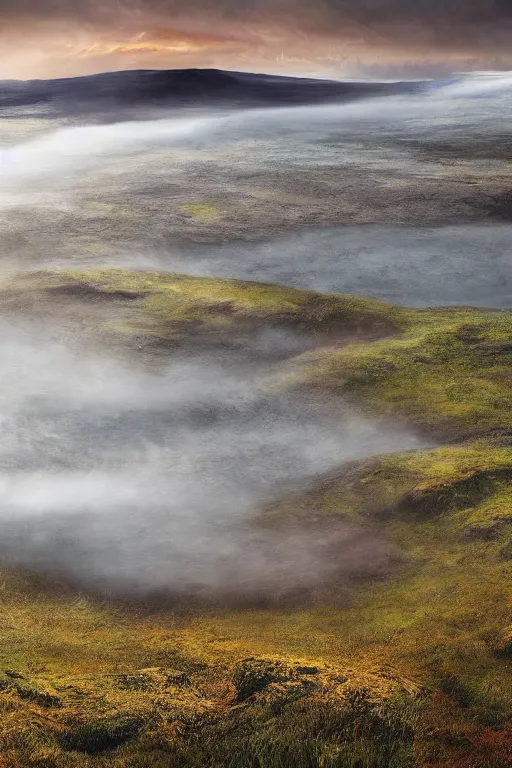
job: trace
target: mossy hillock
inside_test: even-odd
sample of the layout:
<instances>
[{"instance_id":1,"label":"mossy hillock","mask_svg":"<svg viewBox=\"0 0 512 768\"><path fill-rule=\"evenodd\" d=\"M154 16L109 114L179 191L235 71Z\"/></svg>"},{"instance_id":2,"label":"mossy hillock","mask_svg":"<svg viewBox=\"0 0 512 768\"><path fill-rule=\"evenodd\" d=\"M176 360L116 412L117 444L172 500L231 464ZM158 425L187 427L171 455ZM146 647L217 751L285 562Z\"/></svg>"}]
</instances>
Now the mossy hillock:
<instances>
[{"instance_id":1,"label":"mossy hillock","mask_svg":"<svg viewBox=\"0 0 512 768\"><path fill-rule=\"evenodd\" d=\"M402 331L391 338L368 343L364 341L349 344L340 349L320 350L311 354L311 359L305 361L307 386L316 387L326 392L343 394L363 403L377 417L396 418L421 428L441 440L458 440L476 436L493 437L506 441L511 439L512 391L512 311L484 310L454 307L446 309L409 310Z\"/></svg>"},{"instance_id":2,"label":"mossy hillock","mask_svg":"<svg viewBox=\"0 0 512 768\"><path fill-rule=\"evenodd\" d=\"M402 309L382 302L351 296L322 295L309 291L279 286L216 278L145 272L130 272L119 269L88 270L32 272L6 279L0 287L0 295L5 313L28 315L64 326L71 324L82 333L86 331L96 339L122 347L126 345L136 349L162 350L167 354L174 349L214 348L218 345L235 348L247 345L255 334L274 329L297 332L297 339L306 340L306 346L316 346L331 339L362 337L376 338L395 332L402 325Z\"/></svg>"}]
</instances>

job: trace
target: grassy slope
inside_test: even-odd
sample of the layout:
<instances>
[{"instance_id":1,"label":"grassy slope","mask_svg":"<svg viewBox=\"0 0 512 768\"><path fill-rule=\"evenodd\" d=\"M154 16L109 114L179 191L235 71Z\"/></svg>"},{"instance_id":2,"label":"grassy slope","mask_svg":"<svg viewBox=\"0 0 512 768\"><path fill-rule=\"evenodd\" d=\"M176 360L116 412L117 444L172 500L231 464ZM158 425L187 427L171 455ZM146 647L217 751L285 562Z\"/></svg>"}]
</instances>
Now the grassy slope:
<instances>
[{"instance_id":1,"label":"grassy slope","mask_svg":"<svg viewBox=\"0 0 512 768\"><path fill-rule=\"evenodd\" d=\"M308 331L314 334L360 334L378 336L393 332L403 324L404 311L392 305L360 297L326 295L285 287L217 278L197 278L180 275L124 271L116 269L40 272L29 273L6 280L0 288L4 308L34 312L39 308L45 315L57 306L60 321L72 315L76 305L93 306L93 311L87 321L105 336L121 342L124 336L142 343L147 340L189 344L197 335L207 342L225 341L230 343L243 342L246 334L257 328L276 325ZM101 306L110 312L101 312Z\"/></svg>"},{"instance_id":2,"label":"grassy slope","mask_svg":"<svg viewBox=\"0 0 512 768\"><path fill-rule=\"evenodd\" d=\"M453 438L510 429L512 398L510 390L512 356L511 313L507 311L485 311L463 308L409 311L406 319L402 318L404 330L399 336L372 344L353 344L338 351L320 351L312 361L309 382L329 391L355 395L377 414L390 414L404 418L410 423L428 427L431 433Z\"/></svg>"},{"instance_id":3,"label":"grassy slope","mask_svg":"<svg viewBox=\"0 0 512 768\"><path fill-rule=\"evenodd\" d=\"M359 299L317 296L306 292L226 281L104 272L32 276L4 287L6 304L26 303L27 292L44 306L52 290L66 285L71 303L79 299L68 286L86 285L131 307L116 323L116 332L186 339L190 329L216 335L220 323L234 333L249 316L256 324L280 322L316 329L384 334L389 338L316 351L299 359L297 369L307 386L356 398L377 416L405 418L448 442L438 449L382 457L350 466L318 482L301 498L285 499L264 512L263 525L289 518L344 516L391 539L403 555L400 572L384 581L355 585L351 607L342 609L328 605L296 611L219 610L182 615L167 611L144 613L94 601L22 574L3 573L0 669L16 671L24 678L4 676L0 698L2 756L5 766L220 766L268 768L312 766L504 768L512 763L512 708L510 559L512 555L512 454L509 439L511 313L461 309L409 311Z\"/></svg>"}]
</instances>

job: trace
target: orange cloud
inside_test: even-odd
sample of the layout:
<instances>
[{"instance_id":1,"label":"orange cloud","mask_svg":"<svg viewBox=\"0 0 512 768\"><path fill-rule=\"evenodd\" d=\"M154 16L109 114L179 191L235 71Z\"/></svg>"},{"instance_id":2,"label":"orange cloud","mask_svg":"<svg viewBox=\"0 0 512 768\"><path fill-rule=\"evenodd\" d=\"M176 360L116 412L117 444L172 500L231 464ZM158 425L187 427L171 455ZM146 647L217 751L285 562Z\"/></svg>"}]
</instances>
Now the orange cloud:
<instances>
[{"instance_id":1,"label":"orange cloud","mask_svg":"<svg viewBox=\"0 0 512 768\"><path fill-rule=\"evenodd\" d=\"M117 69L209 67L320 76L351 77L360 74L399 73L433 73L464 68L503 68L512 55L504 53L504 45L472 47L464 39L447 47L433 30L410 20L388 24L384 22L369 26L354 17L320 32L314 25L314 13L290 17L275 12L241 17L227 14L215 21L206 14L187 15L183 10L166 20L143 13L120 19L119 25L71 20L14 19L0 29L0 78L67 77Z\"/></svg>"},{"instance_id":2,"label":"orange cloud","mask_svg":"<svg viewBox=\"0 0 512 768\"><path fill-rule=\"evenodd\" d=\"M98 56L108 56L113 54L134 53L142 54L153 53L188 53L201 50L205 47L185 41L175 41L167 43L146 41L144 42L112 42L108 43L103 42L93 43L83 48L70 45L68 47L70 54L79 58L84 58Z\"/></svg>"}]
</instances>

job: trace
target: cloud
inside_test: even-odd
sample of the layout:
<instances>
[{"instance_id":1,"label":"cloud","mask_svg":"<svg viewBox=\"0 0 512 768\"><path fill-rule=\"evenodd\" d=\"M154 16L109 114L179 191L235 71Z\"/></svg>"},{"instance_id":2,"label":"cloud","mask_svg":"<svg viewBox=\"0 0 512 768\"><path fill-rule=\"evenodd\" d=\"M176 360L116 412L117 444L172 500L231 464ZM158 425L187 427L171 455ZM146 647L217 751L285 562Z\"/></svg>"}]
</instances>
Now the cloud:
<instances>
[{"instance_id":1,"label":"cloud","mask_svg":"<svg viewBox=\"0 0 512 768\"><path fill-rule=\"evenodd\" d=\"M319 0L313 5L305 0L213 0L110 0L99 4L93 0L77 3L72 0L2 0L1 11L7 16L20 18L55 19L78 19L82 21L129 23L137 23L144 19L160 19L168 22L172 19L188 19L195 24L209 28L207 20L212 18L222 21L246 21L253 22L257 19L286 18L291 25L294 13L300 19L307 19L313 25L321 27L333 20L369 25L372 29L388 22L417 21L434 26L442 25L447 21L456 20L463 24L497 23L512 16L509 0L473 0L469 3L465 0L417 0L413 3L408 0ZM455 34L452 28L448 34Z\"/></svg>"},{"instance_id":2,"label":"cloud","mask_svg":"<svg viewBox=\"0 0 512 768\"><path fill-rule=\"evenodd\" d=\"M321 0L312 4L303 0L188 0L111 0L76 3L71 0L2 0L0 9L4 22L0 39L4 52L0 78L21 72L21 76L76 74L109 68L207 66L273 71L284 70L312 73L350 74L346 64L357 61L377 69L391 65L406 71L409 65L420 63L425 72L456 68L462 58L469 68L512 68L512 15L509 3L504 0L416 0Z\"/></svg>"},{"instance_id":3,"label":"cloud","mask_svg":"<svg viewBox=\"0 0 512 768\"><path fill-rule=\"evenodd\" d=\"M281 492L300 489L317 476L348 461L380 452L419 447L420 441L405 431L380 428L348 409L337 425L321 403L273 393L274 376L247 362L256 355L248 348L241 367L230 355L174 357L170 364L147 372L89 348L78 352L50 335L3 322L0 326L0 424L6 437L0 448L0 518L3 534L0 543L0 564L54 572L85 587L123 594L162 592L214 599L234 598L273 600L296 590L314 591L332 580L385 567L391 553L387 543L343 523L301 527L286 525L271 529L254 525L255 510ZM270 330L262 341L263 348L302 342Z\"/></svg>"}]
</instances>

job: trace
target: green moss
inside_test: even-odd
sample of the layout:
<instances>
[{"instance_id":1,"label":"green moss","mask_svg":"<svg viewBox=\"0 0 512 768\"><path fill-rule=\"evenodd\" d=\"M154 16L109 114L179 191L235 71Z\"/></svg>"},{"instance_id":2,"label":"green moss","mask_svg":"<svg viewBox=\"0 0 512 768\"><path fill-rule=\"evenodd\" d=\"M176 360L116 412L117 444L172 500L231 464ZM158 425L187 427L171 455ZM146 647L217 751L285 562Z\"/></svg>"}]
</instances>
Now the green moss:
<instances>
[{"instance_id":1,"label":"green moss","mask_svg":"<svg viewBox=\"0 0 512 768\"><path fill-rule=\"evenodd\" d=\"M318 482L292 504L288 499L266 511L271 522L294 513L295 520L335 516L346 517L392 543L402 559L401 570L384 581L363 583L352 590L353 605L334 620L337 634L347 642L346 650L359 660L366 654L404 670L413 667L432 688L440 688L484 726L512 722L512 694L495 692L496 683L505 676L512 686L512 670L497 665L496 658L506 658L510 643L510 596L509 589L510 565L503 552L510 539L511 507L512 449L476 442L403 454L387 455L355 464ZM446 680L458 681L449 694Z\"/></svg>"},{"instance_id":2,"label":"green moss","mask_svg":"<svg viewBox=\"0 0 512 768\"><path fill-rule=\"evenodd\" d=\"M46 273L46 278L64 282L66 278L76 282L90 284L104 291L132 291L138 293L148 293L150 297L158 296L159 301L169 300L168 308L172 308L174 300L179 299L189 302L231 303L241 312L254 311L295 315L304 321L321 322L345 317L355 323L369 321L392 321L400 319L402 312L397 308L380 302L352 297L323 296L313 292L262 283L252 283L220 278L204 278L156 273L132 272L105 269L101 270Z\"/></svg>"},{"instance_id":3,"label":"green moss","mask_svg":"<svg viewBox=\"0 0 512 768\"><path fill-rule=\"evenodd\" d=\"M512 449L474 442L430 450L384 455L374 459L357 462L313 483L309 490L296 497L288 498L267 508L261 518L268 524L289 519L316 519L326 516L341 516L360 523L373 520L432 517L450 511L465 510L467 524L510 518L510 493L508 480L512 475ZM452 519L459 522L462 518L454 515Z\"/></svg>"},{"instance_id":4,"label":"green moss","mask_svg":"<svg viewBox=\"0 0 512 768\"><path fill-rule=\"evenodd\" d=\"M354 297L322 296L315 293L286 287L215 278L201 278L178 275L108 269L28 273L5 281L1 290L4 306L45 313L50 309L63 323L73 318L79 305L88 313L89 327L108 340L122 344L131 340L143 344L146 339L153 343L200 341L211 345L217 343L236 345L246 343L249 334L276 327L296 329L319 344L348 335L378 337L395 332L402 322L403 311L391 305Z\"/></svg>"},{"instance_id":5,"label":"green moss","mask_svg":"<svg viewBox=\"0 0 512 768\"><path fill-rule=\"evenodd\" d=\"M458 436L509 429L511 414L512 312L459 309L449 310L409 311L405 328L399 337L371 343L356 343L335 352L320 351L313 356L308 378L309 383L333 392L340 392L357 397L376 413L398 416L410 422L426 426L436 433Z\"/></svg>"}]
</instances>

